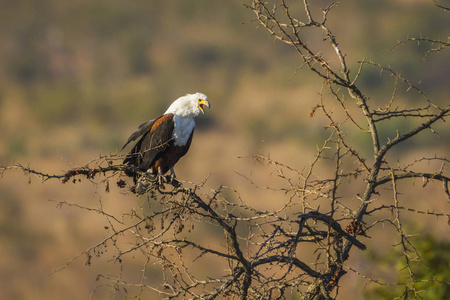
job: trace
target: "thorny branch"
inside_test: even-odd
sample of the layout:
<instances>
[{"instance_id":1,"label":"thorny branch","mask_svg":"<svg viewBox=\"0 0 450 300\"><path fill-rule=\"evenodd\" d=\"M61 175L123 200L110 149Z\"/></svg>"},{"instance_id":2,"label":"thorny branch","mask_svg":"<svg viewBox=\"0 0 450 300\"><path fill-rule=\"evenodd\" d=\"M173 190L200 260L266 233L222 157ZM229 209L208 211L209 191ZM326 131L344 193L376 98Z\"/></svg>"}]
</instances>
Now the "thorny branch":
<instances>
[{"instance_id":1,"label":"thorny branch","mask_svg":"<svg viewBox=\"0 0 450 300\"><path fill-rule=\"evenodd\" d=\"M399 41L395 47L398 47L405 44L409 42L415 42L419 45L421 43L425 43L429 44L434 48L432 48L428 50L424 53L424 58L425 58L430 55L439 53L440 52L445 49L450 47L450 38L449 36L447 41L437 40L426 37L419 37L417 38L413 37L411 38L407 38L409 39L403 41ZM447 10L449 10L448 7Z\"/></svg>"},{"instance_id":2,"label":"thorny branch","mask_svg":"<svg viewBox=\"0 0 450 300\"><path fill-rule=\"evenodd\" d=\"M450 116L450 106L441 107L432 101L419 87L389 67L384 67L378 64L362 60L354 78L350 78L350 70L347 65L345 56L335 36L327 25L327 16L336 4L333 3L323 10L323 18L317 21L307 0L303 1L304 11L306 16L304 21L300 21L292 16L292 11L285 0L266 2L254 0L249 8L254 12L257 22L278 40L292 46L299 54L303 61L303 65L320 77L324 79L324 84L340 105L347 119L342 120L323 100L314 109L310 116L314 116L317 110L321 110L329 121L327 128L332 128L336 134L337 139L333 138L326 143L337 143L336 149L333 159L339 162L348 156L354 158L361 168L355 170L355 177L364 175L366 184L365 191L357 197L361 201L360 208L356 211L346 210L354 217L355 223L347 229L351 231L358 228L368 214L367 209L374 200L373 196L378 194L377 190L382 186L393 180L417 178L442 182L443 192L449 200L448 185L448 176L442 172L443 168L433 174L413 169L409 166L402 168L395 168L390 165L395 163L388 160L387 155L394 147L428 129L434 134L438 135L433 128L439 121L445 121ZM379 68L381 72L390 72L391 78L395 79L392 97L384 108L373 109L369 104L369 98L363 94L356 84L365 64ZM322 28L322 33L333 49L340 64L340 69L334 68L329 59L325 60L319 52L315 52L304 39L302 33L314 28ZM396 131L396 136L383 144L378 129L378 125L399 117L415 120L427 119L405 132ZM406 107L402 109L394 105L400 88L399 82L407 86L405 92L413 90L424 99L425 106L414 108ZM356 145L348 135L349 129L371 134L373 147L373 158L372 162L356 149ZM327 299L333 286L317 280L314 284L308 288L305 299ZM334 180L330 178L326 183L334 183L334 186L327 184L327 188L332 194L326 193L331 205L331 210L325 214L328 218L332 219L336 211L335 203L341 204L336 198L336 182L351 171L336 174ZM335 252L335 260L342 262L347 260L351 247L356 244L346 240L340 251ZM448 46L448 42L437 41L422 39L408 39L408 41L423 41L439 46L428 53L436 53ZM338 92L342 88L346 89L355 101L355 108L344 103L343 96ZM359 111L366 119L365 127L356 120ZM336 163L336 172L340 167L341 163ZM342 146L347 152L342 156ZM390 175L389 169L397 170ZM361 173L362 169L368 173ZM405 263L409 266L409 261Z\"/></svg>"},{"instance_id":3,"label":"thorny branch","mask_svg":"<svg viewBox=\"0 0 450 300\"><path fill-rule=\"evenodd\" d=\"M320 278L324 275L298 258L292 250L292 246L303 241L308 241L312 236L316 242L343 237L356 244L358 248L365 249L365 245L343 230L338 222L329 218L329 216L314 212L299 216L300 221L284 219L280 216L287 213L287 209L274 213L256 211L242 204L241 208L254 215L250 218L237 216L225 212L235 210L235 205L220 196L220 191L213 191L214 199L210 198L207 202L198 195L197 188L174 187L167 190L160 186L153 186L159 195L170 196L164 200L165 208L146 216L136 213L130 214L132 222L112 216L104 211L63 202L57 205L67 205L101 214L115 223L114 227L123 227L114 230L109 236L81 253L61 268L66 268L76 259L87 257L86 264L90 264L93 258L101 256L102 249L112 245L117 249L113 260L121 262L124 256L133 254L140 250L147 256L163 258L166 266L171 266L171 272L177 273L178 266L168 255L164 256L165 249L175 248L178 253L187 247L200 252L199 257L207 255L220 257L230 262L231 272L220 287L213 292L202 296L212 299L222 293L234 293L245 300L251 292L254 295L264 295L266 289L272 289L271 283L263 280L273 265L290 266L290 274L285 273L286 282L295 281L302 282L302 277ZM224 248L213 249L198 242L176 237L184 231L184 225L179 225L186 219L184 215L200 219L208 218L210 223L221 227L228 245ZM57 179L67 183L67 173L72 180L84 176L93 182L101 175L112 178L108 173L115 173L119 183L122 179L123 166L111 164L104 167L100 166L103 162L104 158L98 160L98 166L75 168L63 174L46 174L17 164L3 169L6 170L15 168L39 176L42 181ZM213 286L218 282L193 280L190 284L178 282L179 286L173 286L169 289L174 292L160 291L161 293L170 297L178 297L195 289L200 285ZM262 233L246 237L238 236L238 224L248 224L252 227L258 227ZM120 241L126 235L138 237L135 244L127 249L120 245ZM315 220L331 225L332 233L315 230ZM167 220L158 231L155 227L156 219ZM279 228L270 233L270 228L279 222L284 229ZM300 223L304 225L295 233L290 228ZM239 240L247 240L245 245ZM291 224L286 228L283 223ZM242 251L245 246L247 254ZM272 236L267 240L267 234ZM171 233L175 236L168 238ZM304 228L308 232L302 232ZM286 289L292 285L286 285Z\"/></svg>"}]
</instances>

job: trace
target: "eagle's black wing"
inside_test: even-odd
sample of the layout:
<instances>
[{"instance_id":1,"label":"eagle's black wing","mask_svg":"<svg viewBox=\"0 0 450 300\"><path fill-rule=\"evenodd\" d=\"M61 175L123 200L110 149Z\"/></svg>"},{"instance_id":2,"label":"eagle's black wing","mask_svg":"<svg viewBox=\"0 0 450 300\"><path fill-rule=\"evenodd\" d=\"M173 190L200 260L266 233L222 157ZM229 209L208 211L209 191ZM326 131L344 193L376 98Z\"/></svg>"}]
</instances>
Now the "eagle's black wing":
<instances>
[{"instance_id":1,"label":"eagle's black wing","mask_svg":"<svg viewBox=\"0 0 450 300\"><path fill-rule=\"evenodd\" d=\"M141 136L142 136L124 160L124 164L131 165L146 172L151 167L153 163L167 147L172 138L173 131L174 129L173 114L165 114L157 119L148 122L141 125L139 130L132 134L125 145Z\"/></svg>"},{"instance_id":2,"label":"eagle's black wing","mask_svg":"<svg viewBox=\"0 0 450 300\"><path fill-rule=\"evenodd\" d=\"M155 119L154 119L139 125L138 130L133 133L129 138L122 148L121 150L122 150L131 142L135 140L139 137L144 135L149 132L150 128L151 128L155 121Z\"/></svg>"}]
</instances>

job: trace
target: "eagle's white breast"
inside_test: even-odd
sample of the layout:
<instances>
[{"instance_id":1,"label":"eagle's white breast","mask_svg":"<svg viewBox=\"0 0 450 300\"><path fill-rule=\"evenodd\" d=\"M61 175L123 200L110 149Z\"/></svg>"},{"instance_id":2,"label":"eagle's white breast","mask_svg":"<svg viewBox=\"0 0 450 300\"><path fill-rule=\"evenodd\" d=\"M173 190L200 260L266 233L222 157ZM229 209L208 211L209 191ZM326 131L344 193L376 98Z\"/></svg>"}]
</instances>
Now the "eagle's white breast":
<instances>
[{"instance_id":1,"label":"eagle's white breast","mask_svg":"<svg viewBox=\"0 0 450 300\"><path fill-rule=\"evenodd\" d=\"M175 114L174 115L174 131L172 135L172 137L174 140L174 145L177 146L185 146L195 126L194 118L192 117L185 117Z\"/></svg>"}]
</instances>

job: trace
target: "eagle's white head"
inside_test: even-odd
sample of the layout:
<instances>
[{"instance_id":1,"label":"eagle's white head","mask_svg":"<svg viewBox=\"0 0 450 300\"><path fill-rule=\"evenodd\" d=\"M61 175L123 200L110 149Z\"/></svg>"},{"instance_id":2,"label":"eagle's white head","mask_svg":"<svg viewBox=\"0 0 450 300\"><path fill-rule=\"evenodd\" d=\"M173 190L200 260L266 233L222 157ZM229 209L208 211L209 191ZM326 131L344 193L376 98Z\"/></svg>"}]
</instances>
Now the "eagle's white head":
<instances>
[{"instance_id":1,"label":"eagle's white head","mask_svg":"<svg viewBox=\"0 0 450 300\"><path fill-rule=\"evenodd\" d=\"M207 96L201 93L196 93L194 94L188 94L179 98L172 103L165 113L165 114L172 113L184 117L192 118L198 116L200 112L204 113L204 106L210 107Z\"/></svg>"}]
</instances>

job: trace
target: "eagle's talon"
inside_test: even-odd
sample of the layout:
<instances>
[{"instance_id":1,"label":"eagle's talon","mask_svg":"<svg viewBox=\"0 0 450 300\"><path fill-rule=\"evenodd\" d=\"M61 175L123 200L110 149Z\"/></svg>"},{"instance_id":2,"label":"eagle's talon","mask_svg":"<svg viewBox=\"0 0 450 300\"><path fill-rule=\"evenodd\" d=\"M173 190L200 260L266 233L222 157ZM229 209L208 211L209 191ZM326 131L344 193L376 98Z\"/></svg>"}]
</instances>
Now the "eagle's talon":
<instances>
[{"instance_id":1,"label":"eagle's talon","mask_svg":"<svg viewBox=\"0 0 450 300\"><path fill-rule=\"evenodd\" d=\"M175 173L172 167L170 174L165 176L166 183L171 184L174 188L178 188L182 185L181 182L176 179L176 177Z\"/></svg>"},{"instance_id":2,"label":"eagle's talon","mask_svg":"<svg viewBox=\"0 0 450 300\"><path fill-rule=\"evenodd\" d=\"M182 186L182 183L175 178L174 177L170 183L174 188L178 188Z\"/></svg>"}]
</instances>

